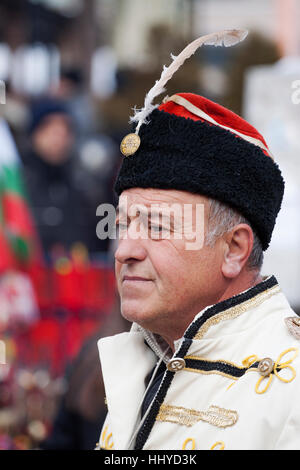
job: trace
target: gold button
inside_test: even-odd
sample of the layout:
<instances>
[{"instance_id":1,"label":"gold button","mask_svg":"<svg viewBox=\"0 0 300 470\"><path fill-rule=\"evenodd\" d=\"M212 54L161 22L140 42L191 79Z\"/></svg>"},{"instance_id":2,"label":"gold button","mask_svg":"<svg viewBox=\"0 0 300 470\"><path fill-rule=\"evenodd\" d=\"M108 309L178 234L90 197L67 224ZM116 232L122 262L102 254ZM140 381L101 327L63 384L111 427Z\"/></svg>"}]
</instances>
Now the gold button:
<instances>
[{"instance_id":1,"label":"gold button","mask_svg":"<svg viewBox=\"0 0 300 470\"><path fill-rule=\"evenodd\" d=\"M130 133L123 138L120 145L120 149L123 155L126 156L130 156L134 154L138 149L140 145L141 141L140 137L138 135L134 133Z\"/></svg>"},{"instance_id":2,"label":"gold button","mask_svg":"<svg viewBox=\"0 0 300 470\"><path fill-rule=\"evenodd\" d=\"M265 358L261 360L258 365L258 369L259 373L263 376L267 376L273 371L274 365L274 361L270 358Z\"/></svg>"},{"instance_id":3,"label":"gold button","mask_svg":"<svg viewBox=\"0 0 300 470\"><path fill-rule=\"evenodd\" d=\"M184 369L184 368L186 364L184 359L175 357L168 362L167 367L168 370L174 372L180 371L180 370Z\"/></svg>"}]
</instances>

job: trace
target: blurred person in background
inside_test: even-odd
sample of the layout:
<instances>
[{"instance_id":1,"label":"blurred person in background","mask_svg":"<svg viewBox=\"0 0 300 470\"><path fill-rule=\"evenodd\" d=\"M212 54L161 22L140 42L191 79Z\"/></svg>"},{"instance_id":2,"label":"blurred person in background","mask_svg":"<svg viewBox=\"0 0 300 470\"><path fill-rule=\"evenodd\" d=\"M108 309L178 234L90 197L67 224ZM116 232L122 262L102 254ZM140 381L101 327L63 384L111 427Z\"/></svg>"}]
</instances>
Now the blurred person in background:
<instances>
[{"instance_id":1,"label":"blurred person in background","mask_svg":"<svg viewBox=\"0 0 300 470\"><path fill-rule=\"evenodd\" d=\"M83 136L95 131L99 128L99 113L97 113L97 122L95 120L93 104L85 87L84 86L84 78L80 69L76 67L66 67L61 70L59 82L50 89L50 94L55 99L63 100L75 123L78 136Z\"/></svg>"},{"instance_id":2,"label":"blurred person in background","mask_svg":"<svg viewBox=\"0 0 300 470\"><path fill-rule=\"evenodd\" d=\"M21 154L24 165L24 175L35 220L41 239L45 254L49 254L57 244L62 245L65 250L69 250L74 243L81 242L86 246L89 252L107 251L107 240L99 240L96 236L96 205L92 204L85 189L85 174L81 171L79 179L76 170L76 155L74 146L75 136L75 128L70 114L64 102L53 98L45 97L33 103L31 110L31 119L29 131L30 137L30 148ZM108 191L103 197L106 203L109 196Z\"/></svg>"}]
</instances>

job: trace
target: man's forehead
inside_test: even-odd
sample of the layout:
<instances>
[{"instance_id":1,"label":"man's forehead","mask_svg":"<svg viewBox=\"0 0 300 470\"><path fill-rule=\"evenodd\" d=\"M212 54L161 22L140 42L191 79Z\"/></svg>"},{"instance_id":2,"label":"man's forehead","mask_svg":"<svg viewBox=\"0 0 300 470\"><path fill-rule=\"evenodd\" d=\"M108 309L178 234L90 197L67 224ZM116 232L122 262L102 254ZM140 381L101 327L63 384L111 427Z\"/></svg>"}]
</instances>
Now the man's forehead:
<instances>
[{"instance_id":1,"label":"man's forehead","mask_svg":"<svg viewBox=\"0 0 300 470\"><path fill-rule=\"evenodd\" d=\"M169 189L143 188L132 188L122 192L119 198L119 208L123 207L127 207L133 204L142 204L147 207L151 207L153 205L162 207L166 204L190 204L201 203L206 205L209 199L205 196L184 191Z\"/></svg>"}]
</instances>

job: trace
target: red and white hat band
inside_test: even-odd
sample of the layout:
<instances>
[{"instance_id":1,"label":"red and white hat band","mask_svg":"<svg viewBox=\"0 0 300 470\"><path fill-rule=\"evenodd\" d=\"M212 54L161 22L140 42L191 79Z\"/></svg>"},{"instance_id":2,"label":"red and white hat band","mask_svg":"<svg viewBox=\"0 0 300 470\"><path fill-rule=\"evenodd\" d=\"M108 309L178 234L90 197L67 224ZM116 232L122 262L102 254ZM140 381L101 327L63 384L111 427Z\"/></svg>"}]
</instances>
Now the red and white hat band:
<instances>
[{"instance_id":1,"label":"red and white hat band","mask_svg":"<svg viewBox=\"0 0 300 470\"><path fill-rule=\"evenodd\" d=\"M219 123L209 115L199 108L183 97L179 95L175 94L170 97L166 97L163 101L165 103L171 101L183 107L193 114L210 123L217 126L230 131L231 132L247 141L259 147L263 150L274 160L274 159L270 151L266 145L258 139L254 137L244 134L238 131L227 126L223 125Z\"/></svg>"}]
</instances>

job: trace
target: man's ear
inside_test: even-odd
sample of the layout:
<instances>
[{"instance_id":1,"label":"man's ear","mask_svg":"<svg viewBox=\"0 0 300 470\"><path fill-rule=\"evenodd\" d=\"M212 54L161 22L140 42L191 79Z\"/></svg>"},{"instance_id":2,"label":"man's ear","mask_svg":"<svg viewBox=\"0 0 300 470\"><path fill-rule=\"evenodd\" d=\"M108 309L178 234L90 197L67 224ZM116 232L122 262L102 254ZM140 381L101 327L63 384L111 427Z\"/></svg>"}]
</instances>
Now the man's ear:
<instances>
[{"instance_id":1,"label":"man's ear","mask_svg":"<svg viewBox=\"0 0 300 470\"><path fill-rule=\"evenodd\" d=\"M222 274L228 279L232 279L238 276L245 265L252 250L253 244L253 232L250 226L246 224L239 224L234 227L234 229L227 233L224 238L224 252L223 261L221 267Z\"/></svg>"}]
</instances>

